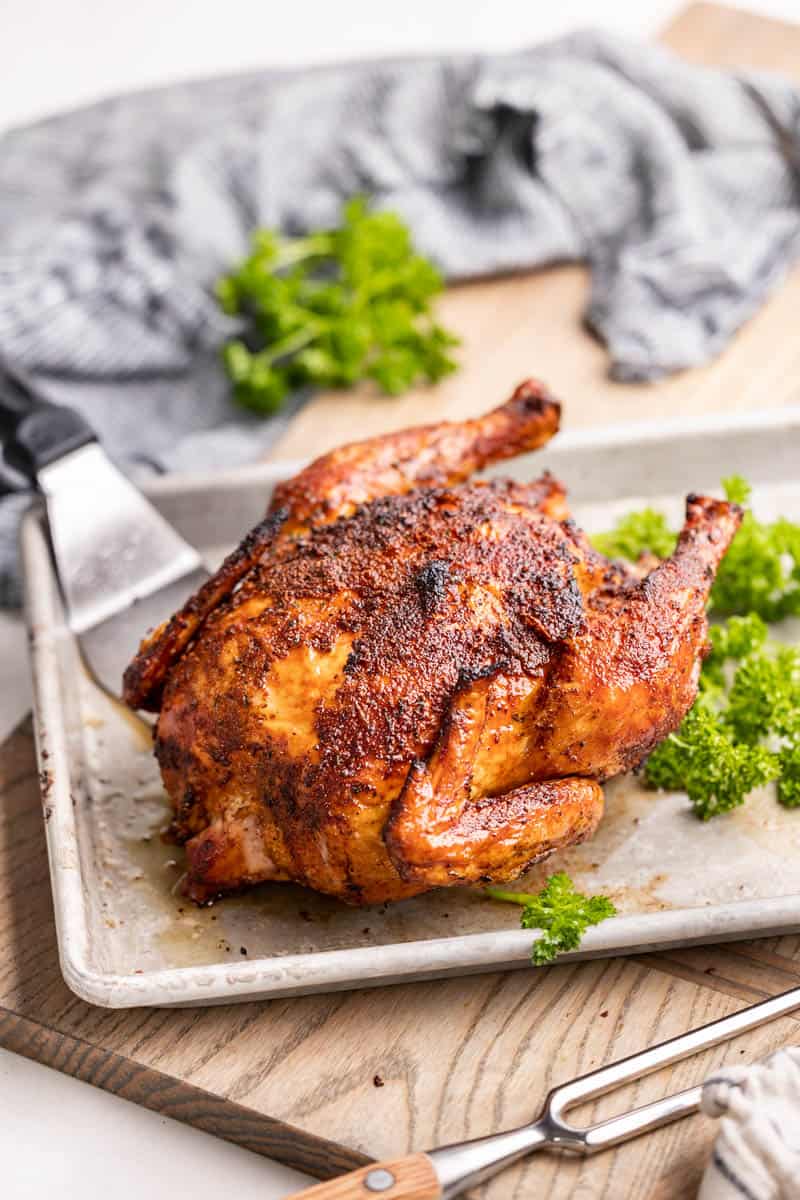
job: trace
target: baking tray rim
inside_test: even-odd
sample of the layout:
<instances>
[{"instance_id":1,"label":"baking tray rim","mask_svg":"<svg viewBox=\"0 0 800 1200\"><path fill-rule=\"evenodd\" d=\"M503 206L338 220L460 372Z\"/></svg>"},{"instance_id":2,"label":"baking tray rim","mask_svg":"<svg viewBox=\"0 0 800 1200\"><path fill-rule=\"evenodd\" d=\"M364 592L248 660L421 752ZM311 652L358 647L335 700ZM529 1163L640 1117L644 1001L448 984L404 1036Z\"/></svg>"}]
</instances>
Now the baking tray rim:
<instances>
[{"instance_id":1,"label":"baking tray rim","mask_svg":"<svg viewBox=\"0 0 800 1200\"><path fill-rule=\"evenodd\" d=\"M21 519L20 544L25 586L25 610L33 676L34 725L61 970L70 989L91 1004L109 1008L204 1005L363 987L530 966L530 933L520 930L478 933L257 959L235 966L225 963L171 967L139 974L114 974L95 969L88 954L89 936L83 897L76 814L72 804L67 737L61 702L57 642L72 637L53 601L56 582L43 527L41 503L35 502ZM800 894L628 915L586 931L580 950L562 957L564 961L615 954L642 953L678 945L714 943L750 936L768 936L800 930ZM547 450L556 456L575 450L620 448L672 438L692 440L717 433L756 432L800 425L800 405L781 408L580 429L559 435ZM150 496L188 494L202 487L206 492L273 484L297 470L298 462L285 460L214 473L191 473L157 478L142 485Z\"/></svg>"}]
</instances>

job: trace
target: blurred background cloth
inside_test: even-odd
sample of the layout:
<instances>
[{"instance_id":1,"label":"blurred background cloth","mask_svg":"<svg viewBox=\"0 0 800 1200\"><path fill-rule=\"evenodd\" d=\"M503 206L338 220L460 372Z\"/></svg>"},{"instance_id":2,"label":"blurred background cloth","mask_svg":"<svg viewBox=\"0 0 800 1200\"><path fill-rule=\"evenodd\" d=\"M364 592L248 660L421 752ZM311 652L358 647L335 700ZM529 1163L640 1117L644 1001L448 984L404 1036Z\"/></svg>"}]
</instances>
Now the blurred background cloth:
<instances>
[{"instance_id":1,"label":"blurred background cloth","mask_svg":"<svg viewBox=\"0 0 800 1200\"><path fill-rule=\"evenodd\" d=\"M511 55L375 62L299 71L268 71L174 86L108 101L7 134L0 142L0 356L38 377L51 397L82 409L114 457L130 470L200 469L253 459L276 438L292 409L269 422L232 408L215 350L233 325L219 314L211 290L215 278L246 252L250 230L262 224L294 233L338 223L343 199L360 192L406 219L418 245L452 280L578 259L588 263L593 277L586 321L609 347L611 373L621 380L649 380L706 360L718 352L800 254L800 94L788 81L754 74L735 75L687 65L659 47L586 32ZM10 494L0 504L0 605L17 599L14 541L21 496ZM22 483L7 469L0 483L10 493Z\"/></svg>"}]
</instances>

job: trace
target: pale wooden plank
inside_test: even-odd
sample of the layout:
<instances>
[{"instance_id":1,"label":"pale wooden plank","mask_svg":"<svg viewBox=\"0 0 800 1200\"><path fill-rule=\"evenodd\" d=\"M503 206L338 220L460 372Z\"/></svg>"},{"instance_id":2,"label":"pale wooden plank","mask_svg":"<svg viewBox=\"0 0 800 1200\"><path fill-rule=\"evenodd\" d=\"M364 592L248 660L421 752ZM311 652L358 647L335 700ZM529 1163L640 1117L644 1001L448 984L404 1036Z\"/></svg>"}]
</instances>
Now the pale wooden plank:
<instances>
[{"instance_id":1,"label":"pale wooden plank","mask_svg":"<svg viewBox=\"0 0 800 1200\"><path fill-rule=\"evenodd\" d=\"M776 953L760 942L669 950L660 954L643 957L639 960L657 969L705 987L710 986L750 1005L772 995L800 986L800 955L786 938L788 953ZM794 1019L800 1021L800 1011Z\"/></svg>"}]
</instances>

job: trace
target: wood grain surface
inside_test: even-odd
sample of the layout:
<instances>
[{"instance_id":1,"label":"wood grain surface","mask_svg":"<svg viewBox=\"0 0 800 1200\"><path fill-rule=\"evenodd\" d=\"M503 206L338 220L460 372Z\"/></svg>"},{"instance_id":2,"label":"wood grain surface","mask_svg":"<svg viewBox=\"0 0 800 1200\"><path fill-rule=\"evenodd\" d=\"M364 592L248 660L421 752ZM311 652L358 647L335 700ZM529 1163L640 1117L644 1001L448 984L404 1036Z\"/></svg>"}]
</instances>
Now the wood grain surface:
<instances>
[{"instance_id":1,"label":"wood grain surface","mask_svg":"<svg viewBox=\"0 0 800 1200\"><path fill-rule=\"evenodd\" d=\"M29 721L0 748L0 1044L162 1112L324 1178L360 1166L368 1157L390 1158L518 1124L535 1116L550 1086L800 982L800 937L583 963L366 991L192 1010L98 1010L71 995L59 973L39 789ZM477 412L501 398L518 377L542 374L565 399L568 427L800 401L800 343L796 335L800 274L796 271L717 363L647 389L609 383L604 350L579 328L587 277L579 268L566 268L454 289L445 299L446 317L465 337L463 371L443 387L394 401L354 396L322 396L302 412L280 445L283 456L309 456L341 440L419 421ZM485 1187L486 1200L685 1198L694 1196L715 1126L699 1115L587 1161L540 1154ZM665 35L669 45L696 61L779 68L800 77L800 29L701 4L686 11ZM754 1060L780 1045L800 1040L798 1020L786 1018L604 1097L574 1116L596 1118L698 1082L721 1062Z\"/></svg>"}]
</instances>

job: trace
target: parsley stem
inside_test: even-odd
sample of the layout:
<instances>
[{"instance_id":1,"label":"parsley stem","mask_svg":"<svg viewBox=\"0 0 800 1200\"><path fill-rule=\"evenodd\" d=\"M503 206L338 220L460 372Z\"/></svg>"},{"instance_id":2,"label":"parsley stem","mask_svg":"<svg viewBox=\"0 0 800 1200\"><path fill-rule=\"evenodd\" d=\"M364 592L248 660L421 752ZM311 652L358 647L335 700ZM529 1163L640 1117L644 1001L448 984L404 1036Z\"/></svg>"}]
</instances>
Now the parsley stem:
<instances>
[{"instance_id":1,"label":"parsley stem","mask_svg":"<svg viewBox=\"0 0 800 1200\"><path fill-rule=\"evenodd\" d=\"M271 364L281 359L289 356L304 348L315 340L319 335L319 329L308 327L288 335L280 341L276 342L267 350L260 351L259 356L264 364Z\"/></svg>"},{"instance_id":2,"label":"parsley stem","mask_svg":"<svg viewBox=\"0 0 800 1200\"><path fill-rule=\"evenodd\" d=\"M313 258L328 257L333 251L333 241L331 235L326 233L316 233L303 238L282 241L275 260L270 264L273 270L281 270Z\"/></svg>"},{"instance_id":3,"label":"parsley stem","mask_svg":"<svg viewBox=\"0 0 800 1200\"><path fill-rule=\"evenodd\" d=\"M485 889L485 894L496 900L526 906L530 904L532 895L528 894L508 891L498 888L490 887Z\"/></svg>"}]
</instances>

